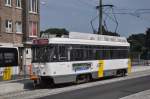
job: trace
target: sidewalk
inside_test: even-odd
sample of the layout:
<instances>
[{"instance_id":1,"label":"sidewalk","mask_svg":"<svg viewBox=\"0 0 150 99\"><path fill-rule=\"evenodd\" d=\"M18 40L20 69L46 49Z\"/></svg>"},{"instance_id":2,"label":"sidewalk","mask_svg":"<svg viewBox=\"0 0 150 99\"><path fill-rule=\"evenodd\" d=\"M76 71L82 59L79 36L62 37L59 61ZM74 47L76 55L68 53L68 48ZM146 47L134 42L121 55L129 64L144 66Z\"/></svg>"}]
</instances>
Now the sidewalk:
<instances>
[{"instance_id":1,"label":"sidewalk","mask_svg":"<svg viewBox=\"0 0 150 99\"><path fill-rule=\"evenodd\" d=\"M28 79L20 79L20 80L6 81L0 82L0 96L4 94L16 92L21 91L28 90L33 88L31 82L32 84L32 81ZM147 70L150 70L150 66L134 66L132 69L132 71L133 73Z\"/></svg>"},{"instance_id":2,"label":"sidewalk","mask_svg":"<svg viewBox=\"0 0 150 99\"><path fill-rule=\"evenodd\" d=\"M131 72L140 72L141 71L150 70L150 66L133 66Z\"/></svg>"},{"instance_id":3,"label":"sidewalk","mask_svg":"<svg viewBox=\"0 0 150 99\"><path fill-rule=\"evenodd\" d=\"M15 92L22 91L26 90L27 88L30 89L27 87L32 87L27 84L31 83L31 81L30 80L26 78L27 79L21 79L9 81L4 81L0 82L0 96L4 94Z\"/></svg>"}]
</instances>

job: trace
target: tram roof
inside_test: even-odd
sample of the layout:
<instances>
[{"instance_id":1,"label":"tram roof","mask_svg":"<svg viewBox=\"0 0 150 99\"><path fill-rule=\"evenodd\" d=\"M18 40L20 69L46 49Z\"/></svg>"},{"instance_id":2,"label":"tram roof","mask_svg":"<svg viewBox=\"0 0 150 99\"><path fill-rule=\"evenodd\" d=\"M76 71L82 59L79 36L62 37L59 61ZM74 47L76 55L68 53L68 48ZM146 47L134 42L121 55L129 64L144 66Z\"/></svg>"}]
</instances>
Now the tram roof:
<instances>
[{"instance_id":1,"label":"tram roof","mask_svg":"<svg viewBox=\"0 0 150 99\"><path fill-rule=\"evenodd\" d=\"M50 44L54 43L63 44L76 44L91 45L102 45L117 46L130 46L130 44L128 43L126 38L124 37L109 36L107 35L100 35L88 33L75 32L71 32L70 31L69 36L68 38L50 38L49 41Z\"/></svg>"},{"instance_id":2,"label":"tram roof","mask_svg":"<svg viewBox=\"0 0 150 99\"><path fill-rule=\"evenodd\" d=\"M74 44L89 45L101 45L116 46L129 46L131 45L127 42L123 42L109 41L105 41L91 40L76 39L64 38L50 38L49 40L49 44Z\"/></svg>"},{"instance_id":3,"label":"tram roof","mask_svg":"<svg viewBox=\"0 0 150 99\"><path fill-rule=\"evenodd\" d=\"M48 38L46 41L44 38L43 42L41 39L36 39L39 40L42 45L44 41L45 44L74 44L89 45L101 45L116 46L130 46L130 44L128 43L126 38L124 37L108 36L104 35L100 35L88 33L72 32L70 32L68 36L69 37L63 38L59 38L53 37L55 38Z\"/></svg>"}]
</instances>

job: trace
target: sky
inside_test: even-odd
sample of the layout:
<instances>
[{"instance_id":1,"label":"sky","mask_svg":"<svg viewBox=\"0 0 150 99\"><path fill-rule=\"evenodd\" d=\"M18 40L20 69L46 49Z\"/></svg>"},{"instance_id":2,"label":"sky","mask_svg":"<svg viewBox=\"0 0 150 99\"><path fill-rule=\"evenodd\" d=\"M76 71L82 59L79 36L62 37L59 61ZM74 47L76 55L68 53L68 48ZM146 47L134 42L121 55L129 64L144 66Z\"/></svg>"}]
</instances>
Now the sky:
<instances>
[{"instance_id":1,"label":"sky","mask_svg":"<svg viewBox=\"0 0 150 99\"><path fill-rule=\"evenodd\" d=\"M89 33L93 33L92 27L91 26L90 21L98 15L98 11L94 7L98 5L98 0L41 0L41 23L40 21L41 26L41 30L44 30L48 28L65 28L70 31L79 32ZM150 10L146 10L146 9L150 9L150 0L103 0L103 4L109 4L114 5L113 9L114 13L134 13L138 11L138 14L115 14L118 24L117 32L122 36L126 36L127 37L132 34L140 33L144 33L150 26L150 13L144 13L143 15L143 12L150 12ZM114 21L114 14L112 14L112 10L108 7L104 7L106 8L104 10L106 14L104 14L103 19L105 20L106 26L108 30L114 32L116 27L116 23ZM98 18L92 22L96 30L98 27ZM142 11L136 9L143 9Z\"/></svg>"}]
</instances>

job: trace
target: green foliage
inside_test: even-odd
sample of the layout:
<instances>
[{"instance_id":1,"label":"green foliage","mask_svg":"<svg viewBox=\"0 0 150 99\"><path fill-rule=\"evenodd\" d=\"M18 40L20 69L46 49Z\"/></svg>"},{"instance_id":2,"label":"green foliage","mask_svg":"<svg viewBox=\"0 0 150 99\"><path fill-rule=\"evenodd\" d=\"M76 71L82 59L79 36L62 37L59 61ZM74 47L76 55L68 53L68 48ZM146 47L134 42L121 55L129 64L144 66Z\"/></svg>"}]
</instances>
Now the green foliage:
<instances>
[{"instance_id":1,"label":"green foliage","mask_svg":"<svg viewBox=\"0 0 150 99\"><path fill-rule=\"evenodd\" d=\"M146 43L147 51L148 49L150 53L150 27L146 32Z\"/></svg>"},{"instance_id":2,"label":"green foliage","mask_svg":"<svg viewBox=\"0 0 150 99\"><path fill-rule=\"evenodd\" d=\"M128 41L131 45L130 49L131 47L131 52L142 52L145 48L145 41L146 35L144 34L134 34L130 36L129 36L128 40L127 38Z\"/></svg>"},{"instance_id":3,"label":"green foliage","mask_svg":"<svg viewBox=\"0 0 150 99\"><path fill-rule=\"evenodd\" d=\"M50 28L44 31L42 31L40 32L41 36L43 33L48 34L56 34L58 36L65 35L69 35L69 31L64 28Z\"/></svg>"}]
</instances>

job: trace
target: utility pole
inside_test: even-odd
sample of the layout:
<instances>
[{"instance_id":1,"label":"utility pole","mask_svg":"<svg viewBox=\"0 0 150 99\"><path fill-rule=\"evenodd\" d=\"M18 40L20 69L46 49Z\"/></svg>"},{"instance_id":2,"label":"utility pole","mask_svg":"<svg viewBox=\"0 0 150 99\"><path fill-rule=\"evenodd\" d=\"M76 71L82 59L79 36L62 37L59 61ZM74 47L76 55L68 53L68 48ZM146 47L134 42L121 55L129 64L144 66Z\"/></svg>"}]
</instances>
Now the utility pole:
<instances>
[{"instance_id":1,"label":"utility pole","mask_svg":"<svg viewBox=\"0 0 150 99\"><path fill-rule=\"evenodd\" d=\"M98 33L96 34L103 35L103 7L113 7L113 5L103 5L103 1L102 3L103 0L99 0L99 5L95 7L97 8L95 9L98 9L99 15L99 22Z\"/></svg>"},{"instance_id":2,"label":"utility pole","mask_svg":"<svg viewBox=\"0 0 150 99\"><path fill-rule=\"evenodd\" d=\"M102 27L104 26L102 26L103 18L103 7L102 0L99 0L99 25L98 34L102 35L103 33Z\"/></svg>"}]
</instances>

